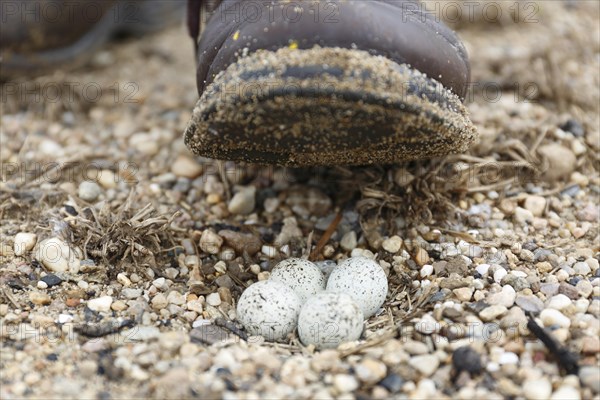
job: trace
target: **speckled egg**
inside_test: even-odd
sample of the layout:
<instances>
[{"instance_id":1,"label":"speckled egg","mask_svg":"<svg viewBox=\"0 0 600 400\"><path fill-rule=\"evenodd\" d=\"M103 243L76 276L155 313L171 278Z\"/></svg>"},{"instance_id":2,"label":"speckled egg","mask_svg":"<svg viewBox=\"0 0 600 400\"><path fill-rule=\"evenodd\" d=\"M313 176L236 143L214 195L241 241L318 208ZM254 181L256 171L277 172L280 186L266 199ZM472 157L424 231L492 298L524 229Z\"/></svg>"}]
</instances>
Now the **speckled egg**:
<instances>
[{"instance_id":1,"label":"speckled egg","mask_svg":"<svg viewBox=\"0 0 600 400\"><path fill-rule=\"evenodd\" d=\"M359 339L362 333L364 317L361 308L349 295L342 293L321 292L307 300L301 310L298 322L298 331L300 339L304 345L313 344L319 349L337 348L342 343Z\"/></svg>"},{"instance_id":2,"label":"speckled egg","mask_svg":"<svg viewBox=\"0 0 600 400\"><path fill-rule=\"evenodd\" d=\"M259 335L270 341L275 341L283 339L296 328L299 314L302 304L296 293L289 287L279 282L272 280L265 280L252 284L242 293L237 306L237 318L242 324L250 335Z\"/></svg>"},{"instance_id":3,"label":"speckled egg","mask_svg":"<svg viewBox=\"0 0 600 400\"><path fill-rule=\"evenodd\" d=\"M377 262L365 257L352 257L345 260L332 271L327 283L326 290L329 292L334 292L345 293L351 296L361 308L365 318L368 318L376 313L379 308L383 305L388 291L388 283L387 278L383 270Z\"/></svg>"},{"instance_id":4,"label":"speckled egg","mask_svg":"<svg viewBox=\"0 0 600 400\"><path fill-rule=\"evenodd\" d=\"M324 290L326 285L326 281L324 276L320 269L313 263L307 260L298 258L290 258L280 262L275 266L271 272L270 279L285 284L294 290L300 299L302 303L315 294Z\"/></svg>"}]
</instances>

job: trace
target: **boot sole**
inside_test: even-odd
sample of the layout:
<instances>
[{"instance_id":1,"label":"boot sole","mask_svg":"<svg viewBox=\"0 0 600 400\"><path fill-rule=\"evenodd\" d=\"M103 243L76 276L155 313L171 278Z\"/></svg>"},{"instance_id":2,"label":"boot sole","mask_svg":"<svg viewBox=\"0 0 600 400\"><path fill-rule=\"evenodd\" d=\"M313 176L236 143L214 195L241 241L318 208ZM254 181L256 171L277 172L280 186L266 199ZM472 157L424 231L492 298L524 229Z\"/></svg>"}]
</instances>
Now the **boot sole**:
<instances>
[{"instance_id":1,"label":"boot sole","mask_svg":"<svg viewBox=\"0 0 600 400\"><path fill-rule=\"evenodd\" d=\"M460 99L436 81L409 67L360 50L315 47L305 50L286 48L273 51L261 50L242 58L219 74L203 93L194 110L192 118L184 134L185 142L194 153L211 158L290 166L385 164L436 157L466 150L476 137L476 132Z\"/></svg>"}]
</instances>

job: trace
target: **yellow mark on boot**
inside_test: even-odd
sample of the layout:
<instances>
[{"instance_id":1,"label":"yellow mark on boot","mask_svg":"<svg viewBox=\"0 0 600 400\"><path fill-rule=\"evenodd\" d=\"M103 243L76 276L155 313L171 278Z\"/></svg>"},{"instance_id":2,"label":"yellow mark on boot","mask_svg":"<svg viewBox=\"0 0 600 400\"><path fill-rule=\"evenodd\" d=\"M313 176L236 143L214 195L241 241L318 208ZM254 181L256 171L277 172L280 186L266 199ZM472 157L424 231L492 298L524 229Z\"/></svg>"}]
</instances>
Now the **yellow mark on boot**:
<instances>
[{"instance_id":1,"label":"yellow mark on boot","mask_svg":"<svg viewBox=\"0 0 600 400\"><path fill-rule=\"evenodd\" d=\"M240 35L240 31L238 30L234 33L233 38L233 40L236 41L238 40Z\"/></svg>"},{"instance_id":2,"label":"yellow mark on boot","mask_svg":"<svg viewBox=\"0 0 600 400\"><path fill-rule=\"evenodd\" d=\"M298 42L294 40L291 40L288 46L288 48L292 49L295 50L293 49L298 49Z\"/></svg>"}]
</instances>

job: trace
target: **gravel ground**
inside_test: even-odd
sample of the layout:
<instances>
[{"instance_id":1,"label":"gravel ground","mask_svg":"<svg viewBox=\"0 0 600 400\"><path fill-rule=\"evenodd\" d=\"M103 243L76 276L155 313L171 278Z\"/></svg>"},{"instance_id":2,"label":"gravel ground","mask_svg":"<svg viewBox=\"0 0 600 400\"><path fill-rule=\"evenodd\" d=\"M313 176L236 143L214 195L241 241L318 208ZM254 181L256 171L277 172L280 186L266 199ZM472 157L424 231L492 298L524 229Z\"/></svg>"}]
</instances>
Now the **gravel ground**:
<instances>
[{"instance_id":1,"label":"gravel ground","mask_svg":"<svg viewBox=\"0 0 600 400\"><path fill-rule=\"evenodd\" d=\"M476 11L473 19L450 20L464 39L472 59L474 87L468 106L481 138L469 153L431 162L385 167L288 170L192 158L183 144L182 135L196 98L191 45L180 27L146 39L114 44L96 56L89 68L2 86L0 236L1 398L30 398L444 398L596 399L600 397L600 344L599 193L600 14L598 2L546 1L521 10L518 23L507 17L512 3L502 3L503 17L489 22ZM295 333L280 343L267 343L259 337L248 337L235 321L235 304L245 286L268 278L270 269L282 258L305 255L324 265L356 254L375 258L387 273L390 289L383 309L367 321L362 339L322 352L301 345Z\"/></svg>"}]
</instances>

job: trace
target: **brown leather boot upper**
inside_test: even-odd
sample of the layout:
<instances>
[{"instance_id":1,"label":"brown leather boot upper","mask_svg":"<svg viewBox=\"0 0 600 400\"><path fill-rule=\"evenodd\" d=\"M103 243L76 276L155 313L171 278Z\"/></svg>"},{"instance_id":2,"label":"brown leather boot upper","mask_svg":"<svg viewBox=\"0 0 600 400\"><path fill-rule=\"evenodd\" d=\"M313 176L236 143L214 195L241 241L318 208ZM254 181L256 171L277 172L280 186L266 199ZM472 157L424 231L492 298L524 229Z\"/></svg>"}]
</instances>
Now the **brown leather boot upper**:
<instances>
[{"instance_id":1,"label":"brown leather boot upper","mask_svg":"<svg viewBox=\"0 0 600 400\"><path fill-rule=\"evenodd\" d=\"M367 51L374 55L382 55L400 64L407 64L441 83L462 98L465 96L470 75L470 68L465 48L454 32L428 14L423 12L418 2L411 0L377 0L373 1L355 0L297 1L292 2L278 1L224 0L215 6L198 43L198 60L197 77L199 93L222 71L241 56L260 49L275 50L289 46L305 50L314 46L350 48ZM199 5L198 0L190 1ZM192 34L195 26L190 26Z\"/></svg>"}]
</instances>

